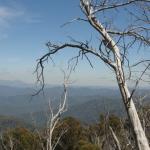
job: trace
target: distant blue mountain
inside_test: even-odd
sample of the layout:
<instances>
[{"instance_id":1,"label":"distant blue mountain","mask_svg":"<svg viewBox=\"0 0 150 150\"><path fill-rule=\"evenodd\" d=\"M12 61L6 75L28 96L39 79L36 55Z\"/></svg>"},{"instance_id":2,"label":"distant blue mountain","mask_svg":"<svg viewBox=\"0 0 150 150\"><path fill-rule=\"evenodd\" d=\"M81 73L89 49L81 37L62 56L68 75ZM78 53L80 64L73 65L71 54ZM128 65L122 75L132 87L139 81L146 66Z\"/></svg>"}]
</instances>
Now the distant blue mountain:
<instances>
[{"instance_id":1,"label":"distant blue mountain","mask_svg":"<svg viewBox=\"0 0 150 150\"><path fill-rule=\"evenodd\" d=\"M39 95L32 97L32 93L33 94L40 88L33 88L34 86L29 85L19 81L0 81L0 115L5 115L12 116L31 121L30 117L31 113L36 115L37 120L46 120L44 119L46 115L43 115L43 112L47 112L48 108L48 101L51 100L54 110L59 104L60 98L64 89L60 86L45 86L48 87L44 89L44 93L41 92ZM68 116L73 116L81 120L86 122L90 122L98 119L100 113L108 111L119 115L123 115L124 113L124 109L119 90L117 88L97 87L69 87L68 92L69 93L68 100L68 111L63 115ZM149 90L147 89L143 89L139 91L143 95L149 92ZM145 101L150 101L150 97L147 97Z\"/></svg>"}]
</instances>

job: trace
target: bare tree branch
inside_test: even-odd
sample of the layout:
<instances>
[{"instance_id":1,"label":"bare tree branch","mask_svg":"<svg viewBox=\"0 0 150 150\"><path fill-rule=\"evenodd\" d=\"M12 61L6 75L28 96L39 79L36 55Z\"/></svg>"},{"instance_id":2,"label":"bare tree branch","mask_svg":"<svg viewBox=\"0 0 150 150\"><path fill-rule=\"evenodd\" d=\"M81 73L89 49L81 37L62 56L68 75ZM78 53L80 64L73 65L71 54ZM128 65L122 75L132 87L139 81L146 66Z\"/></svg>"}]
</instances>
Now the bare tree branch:
<instances>
[{"instance_id":1,"label":"bare tree branch","mask_svg":"<svg viewBox=\"0 0 150 150\"><path fill-rule=\"evenodd\" d=\"M126 80L125 75L124 64L126 60L129 66L129 61L127 57L127 51L135 45L137 41L141 41L137 43L141 46L142 44L150 46L149 35L149 29L146 25L142 26L135 26L131 23L127 30L122 31L118 31L109 29L109 30L105 28L101 20L98 19L98 15L95 13L103 11L112 10L126 6L131 6L132 4L136 4L133 6L137 6L137 3L142 5L143 4L149 4L150 0L130 0L120 3L116 1L114 2L104 0L99 4L96 2L89 0L80 0L80 4L82 12L84 13L89 23L98 33L101 39L99 49L94 48L90 46L88 42L73 41L72 43L66 43L61 45L55 44L50 43L52 42L46 43L49 50L45 55L38 59L36 70L37 74L37 78L42 84L44 88L44 77L43 79L44 64L50 57L63 49L70 48L78 50L78 55L72 58L71 58L69 62L76 59L75 68L78 63L79 57L83 58L83 55L87 59L91 66L92 66L90 59L88 57L89 54L95 56L101 60L113 70L116 76L117 83L122 96L122 99L128 115L136 143L137 149L142 150L150 150L149 145L145 133L143 129L132 98L134 92L130 93ZM51 131L53 131L59 119L59 113L56 113L53 117ZM145 17L144 20L140 18L135 16L135 17L140 23L148 20L147 14L145 10L147 9L140 7ZM125 37L131 37L134 39L126 43ZM141 80L146 71L149 67L149 66L143 72L139 78ZM58 112L62 112L63 105L62 104ZM140 81L137 81L135 88L135 90L137 86ZM120 39L116 42L115 37ZM136 65L140 64L144 62L143 60ZM131 71L129 67L129 72Z\"/></svg>"},{"instance_id":2,"label":"bare tree branch","mask_svg":"<svg viewBox=\"0 0 150 150\"><path fill-rule=\"evenodd\" d=\"M121 146L119 141L116 135L111 126L109 126L109 128L113 137L114 140L117 147L117 150L121 150Z\"/></svg>"},{"instance_id":3,"label":"bare tree branch","mask_svg":"<svg viewBox=\"0 0 150 150\"><path fill-rule=\"evenodd\" d=\"M99 7L101 8L98 8L91 13L94 14L101 11L113 9L118 8L132 4L138 2L150 2L150 0L129 0L129 1L122 3L117 4L119 3L115 4L113 4L109 6L110 5L100 5ZM98 7L99 6L97 6L97 7Z\"/></svg>"},{"instance_id":4,"label":"bare tree branch","mask_svg":"<svg viewBox=\"0 0 150 150\"><path fill-rule=\"evenodd\" d=\"M53 133L56 127L57 126L61 116L66 110L67 112L67 93L68 95L67 90L68 82L71 72L69 72L69 73L66 77L65 71L64 74L64 85L63 83L64 89L64 93L62 99L61 99L59 107L57 112L55 114L53 110L50 101L49 104L50 113L51 115L50 114L49 119L47 123L47 150L55 150L55 149L59 142L61 138L67 131L68 130L63 131L59 134L59 138L58 136L57 139L56 143L52 143L53 137Z\"/></svg>"}]
</instances>

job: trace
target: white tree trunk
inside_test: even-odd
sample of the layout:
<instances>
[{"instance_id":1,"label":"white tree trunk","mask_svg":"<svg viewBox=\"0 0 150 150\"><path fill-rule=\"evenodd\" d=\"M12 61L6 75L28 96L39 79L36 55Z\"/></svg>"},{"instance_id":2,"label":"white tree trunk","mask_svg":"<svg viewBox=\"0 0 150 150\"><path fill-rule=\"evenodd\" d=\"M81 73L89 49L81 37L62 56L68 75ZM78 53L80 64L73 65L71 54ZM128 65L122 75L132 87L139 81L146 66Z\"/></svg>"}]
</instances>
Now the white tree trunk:
<instances>
[{"instance_id":1,"label":"white tree trunk","mask_svg":"<svg viewBox=\"0 0 150 150\"><path fill-rule=\"evenodd\" d=\"M122 95L123 101L125 105L126 110L128 115L129 120L132 126L134 132L133 132L136 139L136 140L138 147L139 150L148 150L150 149L149 146L148 141L146 137L145 133L143 129L140 121L132 98L130 100L130 93L128 89L126 84L124 82L124 86L123 84L119 84L119 87Z\"/></svg>"},{"instance_id":2,"label":"white tree trunk","mask_svg":"<svg viewBox=\"0 0 150 150\"><path fill-rule=\"evenodd\" d=\"M136 141L137 145L139 150L150 150L147 138L146 137L145 133L143 129L138 115L132 98L128 88L126 82L124 78L124 74L121 62L121 59L120 54L118 49L116 49L116 66L116 70L115 70L117 82L120 89L120 90L123 100L129 120L131 124Z\"/></svg>"},{"instance_id":3,"label":"white tree trunk","mask_svg":"<svg viewBox=\"0 0 150 150\"><path fill-rule=\"evenodd\" d=\"M119 141L111 126L109 126L109 128L111 132L112 136L117 147L117 150L121 150L121 146Z\"/></svg>"},{"instance_id":4,"label":"white tree trunk","mask_svg":"<svg viewBox=\"0 0 150 150\"><path fill-rule=\"evenodd\" d=\"M43 63L46 59L47 60L50 55L55 53L61 49L68 47L77 48L84 52L87 52L93 54L98 57L107 64L114 69L115 72L118 85L119 86L122 97L130 123L131 123L132 130L134 134L137 147L138 150L150 150L147 138L143 129L136 110L134 103L128 88L126 82L124 75L123 64L122 66L121 59L120 50L116 43L108 33L104 26L97 20L97 19L93 12L94 8L93 7L88 0L80 0L81 4L81 7L88 20L92 27L96 29L102 37L103 39L102 41L106 47L106 48L110 49L115 59L111 60L107 57L103 56L103 54L96 53L94 49L90 49L85 47L86 43L83 47L82 44L82 43L76 45L68 44L60 45L62 46L51 45L51 42L50 45L48 47L52 48L52 50L41 58L39 62L41 68L43 69L43 65L42 67L41 62ZM65 107L65 105L64 105L63 105L57 114L54 116L56 120L57 119L59 115L59 112L61 112L62 113ZM89 47L88 44L87 47ZM64 103L65 104L65 100Z\"/></svg>"},{"instance_id":5,"label":"white tree trunk","mask_svg":"<svg viewBox=\"0 0 150 150\"><path fill-rule=\"evenodd\" d=\"M119 86L122 97L128 116L130 122L132 127L136 142L137 148L140 150L150 150L150 149L147 138L143 129L137 113L134 103L128 88L126 82L124 75L124 72L123 67L121 62L121 58L120 51L118 47L114 41L111 37L107 32L100 22L94 17L89 15L88 18L90 23L102 36L107 44L106 47L110 49L113 53L114 54L115 68L115 72L118 85ZM108 64L110 65L109 62Z\"/></svg>"}]
</instances>

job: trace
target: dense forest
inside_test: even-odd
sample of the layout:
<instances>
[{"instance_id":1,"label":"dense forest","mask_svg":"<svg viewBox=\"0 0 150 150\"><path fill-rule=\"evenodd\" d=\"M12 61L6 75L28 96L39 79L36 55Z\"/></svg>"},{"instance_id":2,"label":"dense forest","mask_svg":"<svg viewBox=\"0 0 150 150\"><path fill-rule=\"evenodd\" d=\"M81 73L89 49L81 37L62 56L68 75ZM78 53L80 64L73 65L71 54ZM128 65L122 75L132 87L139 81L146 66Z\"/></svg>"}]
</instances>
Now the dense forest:
<instances>
[{"instance_id":1,"label":"dense forest","mask_svg":"<svg viewBox=\"0 0 150 150\"><path fill-rule=\"evenodd\" d=\"M81 123L79 120L72 117L67 117L59 120L59 122L56 127L53 135L52 142L54 145L56 144L56 150L114 150L118 149L117 144L115 137L117 138L122 150L136 150L135 144L135 140L134 140L130 125L127 118L122 118L115 115L107 113L108 114L100 114L99 119L97 123L90 124ZM17 121L13 118L9 118L1 117L1 129L4 129L1 131L0 148L2 150L42 150L46 149L47 138L48 130L45 128L38 128L34 126L25 125L25 123ZM139 109L140 118L150 143L150 106L146 106ZM60 133L62 133L61 137L58 143L56 143L59 137ZM9 129L8 127L9 124Z\"/></svg>"}]
</instances>

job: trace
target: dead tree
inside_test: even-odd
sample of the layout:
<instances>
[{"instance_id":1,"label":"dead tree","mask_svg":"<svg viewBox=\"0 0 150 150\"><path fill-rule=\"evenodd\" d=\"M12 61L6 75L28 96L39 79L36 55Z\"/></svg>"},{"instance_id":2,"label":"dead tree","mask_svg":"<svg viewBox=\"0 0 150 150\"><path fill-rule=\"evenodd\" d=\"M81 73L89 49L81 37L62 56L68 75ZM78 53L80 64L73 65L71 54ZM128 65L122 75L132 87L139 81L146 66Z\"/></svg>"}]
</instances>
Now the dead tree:
<instances>
[{"instance_id":1,"label":"dead tree","mask_svg":"<svg viewBox=\"0 0 150 150\"><path fill-rule=\"evenodd\" d=\"M56 146L58 145L60 141L62 136L66 133L67 129L66 131L65 129L60 132L57 138L57 140L56 138L54 142L53 136L54 130L55 130L57 125L58 125L60 118L65 111L67 111L67 89L68 81L68 77L66 78L65 76L64 81L64 92L60 102L59 107L57 112L54 112L54 111L51 105L50 100L49 102L50 116L48 116L47 126L46 130L47 132L47 136L46 140L47 140L46 144L47 142L46 146L46 150L55 150Z\"/></svg>"},{"instance_id":2,"label":"dead tree","mask_svg":"<svg viewBox=\"0 0 150 150\"><path fill-rule=\"evenodd\" d=\"M78 65L79 57L85 57L93 68L92 63L89 58L89 54L97 57L108 66L113 71L116 76L116 80L121 93L123 102L130 122L135 139L137 147L137 149L142 150L150 150L149 145L137 113L133 99L133 96L137 87L139 83L143 78L146 71L150 69L150 60L142 60L131 67L136 66L144 63L145 67L140 76L136 81L134 90L130 92L127 83L126 73L127 69L124 67L127 66L129 70L129 79L131 79L131 69L130 61L127 55L129 50L131 50L135 45L139 44L141 48L144 44L144 46L150 46L149 33L149 28L150 20L149 16L150 0L122 0L118 1L104 0L100 1L94 0L80 0L81 9L85 16L85 19L80 18L74 19L68 23L70 23L76 20L79 21L83 21L89 23L97 32L99 36L99 48L91 46L89 41L83 42L72 39L70 43L60 44L54 44L50 42L47 43L47 47L49 48L49 52L44 55L38 60L37 69L38 74L38 79L42 78L42 82L44 85L43 74L44 66L44 62L48 60L54 54L63 49L68 48L74 48L79 51L78 55L69 60L70 61L76 60L74 68ZM128 26L121 30L114 29L110 23L106 19L106 24L102 15L103 14L108 11L111 16L112 11L119 10L119 9L125 11L127 15L131 15L134 20L130 25L128 21ZM138 10L138 13L134 12L135 9ZM100 17L97 15L101 15Z\"/></svg>"},{"instance_id":3,"label":"dead tree","mask_svg":"<svg viewBox=\"0 0 150 150\"><path fill-rule=\"evenodd\" d=\"M119 141L116 135L111 126L109 126L109 128L115 143L117 148L117 150L121 150L121 146Z\"/></svg>"}]
</instances>

